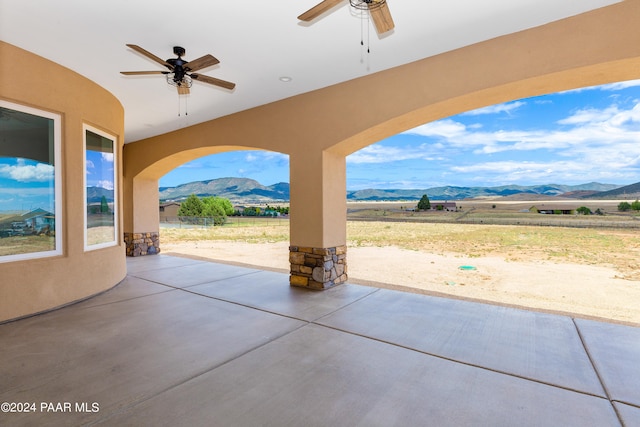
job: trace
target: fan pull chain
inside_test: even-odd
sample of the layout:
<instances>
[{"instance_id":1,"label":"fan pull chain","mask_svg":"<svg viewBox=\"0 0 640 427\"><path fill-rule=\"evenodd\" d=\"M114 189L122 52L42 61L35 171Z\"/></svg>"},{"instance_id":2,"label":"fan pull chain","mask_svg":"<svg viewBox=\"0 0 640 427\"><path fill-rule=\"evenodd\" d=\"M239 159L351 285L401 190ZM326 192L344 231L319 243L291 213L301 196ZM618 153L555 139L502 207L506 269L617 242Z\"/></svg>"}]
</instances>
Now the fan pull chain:
<instances>
[{"instance_id":1,"label":"fan pull chain","mask_svg":"<svg viewBox=\"0 0 640 427\"><path fill-rule=\"evenodd\" d=\"M367 27L367 46L366 50L367 54L367 70L369 70L369 66L370 42L370 33L369 26L370 28L369 15L369 11L365 12L364 10L360 10L361 34L361 43L360 41L361 47L361 63L364 63L364 57L363 53L364 49L364 25L368 26ZM366 13L366 18L365 16ZM366 19L366 24L365 22Z\"/></svg>"},{"instance_id":2,"label":"fan pull chain","mask_svg":"<svg viewBox=\"0 0 640 427\"><path fill-rule=\"evenodd\" d=\"M370 18L370 12L367 11L366 17L367 33L367 53L370 53L370 29L371 25Z\"/></svg>"},{"instance_id":3,"label":"fan pull chain","mask_svg":"<svg viewBox=\"0 0 640 427\"><path fill-rule=\"evenodd\" d=\"M178 117L182 116L181 115L181 105L180 100L181 96L179 94L178 96ZM185 96L185 116L188 116L188 98L189 97Z\"/></svg>"}]
</instances>

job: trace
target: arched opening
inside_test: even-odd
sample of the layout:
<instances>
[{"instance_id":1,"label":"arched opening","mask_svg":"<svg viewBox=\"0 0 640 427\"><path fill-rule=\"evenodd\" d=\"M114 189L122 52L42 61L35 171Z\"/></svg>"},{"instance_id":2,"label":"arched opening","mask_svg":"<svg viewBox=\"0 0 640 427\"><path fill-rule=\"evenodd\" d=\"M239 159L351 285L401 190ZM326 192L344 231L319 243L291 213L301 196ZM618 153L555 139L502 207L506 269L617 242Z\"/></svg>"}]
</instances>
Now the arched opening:
<instances>
[{"instance_id":1,"label":"arched opening","mask_svg":"<svg viewBox=\"0 0 640 427\"><path fill-rule=\"evenodd\" d=\"M159 229L163 253L192 256L236 264L266 267L285 271L288 266L289 222L289 159L287 155L278 152L246 148L242 150L229 150L199 157L179 165L158 179Z\"/></svg>"},{"instance_id":2,"label":"arched opening","mask_svg":"<svg viewBox=\"0 0 640 427\"><path fill-rule=\"evenodd\" d=\"M636 323L640 321L637 265L638 212L622 209L621 202L632 204L640 195L638 183L640 179L640 81L629 81L522 99L474 110L416 127L355 152L347 158L348 236L351 281L385 282L393 288L501 303ZM416 211L421 194L429 195L431 210Z\"/></svg>"}]
</instances>

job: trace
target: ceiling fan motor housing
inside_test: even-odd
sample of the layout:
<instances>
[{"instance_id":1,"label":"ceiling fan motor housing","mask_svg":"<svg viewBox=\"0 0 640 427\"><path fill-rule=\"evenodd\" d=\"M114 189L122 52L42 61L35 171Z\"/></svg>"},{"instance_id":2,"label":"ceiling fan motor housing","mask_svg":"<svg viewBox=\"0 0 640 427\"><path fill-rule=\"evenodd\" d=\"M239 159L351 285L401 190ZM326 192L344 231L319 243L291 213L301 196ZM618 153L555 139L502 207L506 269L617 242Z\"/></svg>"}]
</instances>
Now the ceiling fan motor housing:
<instances>
[{"instance_id":1,"label":"ceiling fan motor housing","mask_svg":"<svg viewBox=\"0 0 640 427\"><path fill-rule=\"evenodd\" d=\"M183 47L178 46L174 46L173 49L174 54L178 56L179 57L181 57L185 55L186 51Z\"/></svg>"}]
</instances>

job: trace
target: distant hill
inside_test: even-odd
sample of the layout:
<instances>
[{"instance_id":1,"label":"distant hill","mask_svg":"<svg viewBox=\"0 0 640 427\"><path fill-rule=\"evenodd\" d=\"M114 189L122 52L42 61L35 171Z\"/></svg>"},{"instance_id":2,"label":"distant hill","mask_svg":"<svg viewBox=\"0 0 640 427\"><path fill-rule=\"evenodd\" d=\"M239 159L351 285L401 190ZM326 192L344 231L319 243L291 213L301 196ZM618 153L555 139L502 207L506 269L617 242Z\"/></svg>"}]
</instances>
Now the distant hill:
<instances>
[{"instance_id":1,"label":"distant hill","mask_svg":"<svg viewBox=\"0 0 640 427\"><path fill-rule=\"evenodd\" d=\"M610 184L592 183L577 185L564 185L554 184L530 186L522 186L514 185L491 187L458 187L454 186L436 187L425 189L369 189L353 191L347 191L347 200L352 201L388 201L419 200L423 194L427 194L431 200L459 200L467 198L490 197L500 197L522 195L560 196L577 198L586 194L597 194L601 192L614 190L620 186ZM204 181L191 182L174 187L160 187L159 192L161 201L182 201L192 194L196 194L200 197L213 196L226 197L235 204L289 201L289 184L284 182L268 186L264 186L255 180L246 178L221 178Z\"/></svg>"},{"instance_id":2,"label":"distant hill","mask_svg":"<svg viewBox=\"0 0 640 427\"><path fill-rule=\"evenodd\" d=\"M606 191L602 191L588 195L582 198L607 199L640 199L640 182L636 183Z\"/></svg>"},{"instance_id":3,"label":"distant hill","mask_svg":"<svg viewBox=\"0 0 640 427\"><path fill-rule=\"evenodd\" d=\"M189 195L194 194L200 197L213 196L223 197L228 199L235 203L260 203L274 201L289 201L289 183L279 183L269 186L264 186L255 180L246 178L220 178L204 181L199 181L183 184L176 187L163 187L159 188L159 197L161 201L169 201L167 200L180 201L186 199Z\"/></svg>"},{"instance_id":4,"label":"distant hill","mask_svg":"<svg viewBox=\"0 0 640 427\"><path fill-rule=\"evenodd\" d=\"M519 195L535 195L572 197L570 193L579 192L598 192L617 188L617 185L596 183L587 183L589 184L571 185L549 184L545 185L527 186L512 185L491 187L458 187L454 186L436 187L425 189L406 190L386 189L349 191L346 198L353 201L360 200L374 201L381 200L419 200L423 194L427 194L430 199L439 200L459 200L467 198L490 197L505 197Z\"/></svg>"},{"instance_id":5,"label":"distant hill","mask_svg":"<svg viewBox=\"0 0 640 427\"><path fill-rule=\"evenodd\" d=\"M87 187L87 199L89 203L101 203L103 195L106 198L107 202L114 202L114 194L113 190L108 190L104 188L100 187Z\"/></svg>"}]
</instances>

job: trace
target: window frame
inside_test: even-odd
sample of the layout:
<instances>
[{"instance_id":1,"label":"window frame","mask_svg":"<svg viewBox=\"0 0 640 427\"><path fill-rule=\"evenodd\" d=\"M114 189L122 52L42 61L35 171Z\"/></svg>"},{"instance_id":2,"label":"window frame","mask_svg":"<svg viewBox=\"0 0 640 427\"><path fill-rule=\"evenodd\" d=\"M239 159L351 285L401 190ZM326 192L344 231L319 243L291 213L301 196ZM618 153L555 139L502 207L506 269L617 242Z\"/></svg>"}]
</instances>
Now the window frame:
<instances>
[{"instance_id":1,"label":"window frame","mask_svg":"<svg viewBox=\"0 0 640 427\"><path fill-rule=\"evenodd\" d=\"M83 123L83 199L84 221L84 248L85 252L116 246L120 245L119 226L119 205L118 198L119 190L118 167L119 156L118 155L118 137L108 132L102 130L86 123ZM114 239L110 241L93 244L89 244L88 239L88 217L87 194L87 132L91 132L105 138L110 139L113 143L113 213Z\"/></svg>"},{"instance_id":2,"label":"window frame","mask_svg":"<svg viewBox=\"0 0 640 427\"><path fill-rule=\"evenodd\" d=\"M5 263L18 261L53 257L63 255L63 239L64 231L63 204L62 157L62 115L57 113L0 99L0 107L48 119L53 120L53 150L51 150L51 141L48 148L52 151L54 172L53 176L54 182L53 198L54 196L54 221L55 223L54 248L50 250L7 255L0 255L0 263Z\"/></svg>"}]
</instances>

